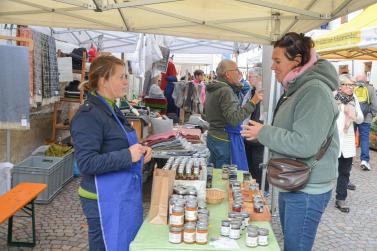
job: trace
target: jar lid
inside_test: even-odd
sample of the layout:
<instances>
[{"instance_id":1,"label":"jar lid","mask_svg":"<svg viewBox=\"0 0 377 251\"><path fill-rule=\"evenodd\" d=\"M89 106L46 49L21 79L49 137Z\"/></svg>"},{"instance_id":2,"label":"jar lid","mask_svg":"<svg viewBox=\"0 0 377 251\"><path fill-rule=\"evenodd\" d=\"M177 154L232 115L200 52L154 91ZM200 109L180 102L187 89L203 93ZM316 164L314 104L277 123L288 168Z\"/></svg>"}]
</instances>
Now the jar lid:
<instances>
[{"instance_id":1,"label":"jar lid","mask_svg":"<svg viewBox=\"0 0 377 251\"><path fill-rule=\"evenodd\" d=\"M209 210L205 209L199 209L198 211L198 215L199 214L209 215Z\"/></svg>"},{"instance_id":2,"label":"jar lid","mask_svg":"<svg viewBox=\"0 0 377 251\"><path fill-rule=\"evenodd\" d=\"M230 225L231 229L240 229L241 225L238 223L232 222Z\"/></svg>"},{"instance_id":3,"label":"jar lid","mask_svg":"<svg viewBox=\"0 0 377 251\"><path fill-rule=\"evenodd\" d=\"M269 234L269 230L265 228L259 228L258 230L258 234L261 235L265 236Z\"/></svg>"},{"instance_id":4,"label":"jar lid","mask_svg":"<svg viewBox=\"0 0 377 251\"><path fill-rule=\"evenodd\" d=\"M255 225L248 225L247 227L247 231L258 231L259 227Z\"/></svg>"},{"instance_id":5,"label":"jar lid","mask_svg":"<svg viewBox=\"0 0 377 251\"><path fill-rule=\"evenodd\" d=\"M240 213L236 212L229 212L228 214L228 218L235 218L236 216L237 215Z\"/></svg>"},{"instance_id":6,"label":"jar lid","mask_svg":"<svg viewBox=\"0 0 377 251\"><path fill-rule=\"evenodd\" d=\"M170 226L170 231L175 232L180 232L184 229L182 227L178 227Z\"/></svg>"},{"instance_id":7,"label":"jar lid","mask_svg":"<svg viewBox=\"0 0 377 251\"><path fill-rule=\"evenodd\" d=\"M200 200L202 199L198 200L198 208L201 209L206 209L207 208L207 204L205 200Z\"/></svg>"},{"instance_id":8,"label":"jar lid","mask_svg":"<svg viewBox=\"0 0 377 251\"><path fill-rule=\"evenodd\" d=\"M258 230L252 229L253 230L248 230L247 233L248 236L251 237L257 237L258 235Z\"/></svg>"},{"instance_id":9,"label":"jar lid","mask_svg":"<svg viewBox=\"0 0 377 251\"><path fill-rule=\"evenodd\" d=\"M186 207L190 208L194 208L195 207L196 209L197 205L197 201L193 199L190 199L186 201Z\"/></svg>"},{"instance_id":10,"label":"jar lid","mask_svg":"<svg viewBox=\"0 0 377 251\"><path fill-rule=\"evenodd\" d=\"M197 225L197 230L207 230L208 228L208 223L206 222L198 222Z\"/></svg>"},{"instance_id":11,"label":"jar lid","mask_svg":"<svg viewBox=\"0 0 377 251\"><path fill-rule=\"evenodd\" d=\"M230 226L230 221L228 220L222 220L222 226L227 226L225 227Z\"/></svg>"},{"instance_id":12,"label":"jar lid","mask_svg":"<svg viewBox=\"0 0 377 251\"><path fill-rule=\"evenodd\" d=\"M251 216L250 215L248 212L241 212L241 216L242 214L243 218L247 218Z\"/></svg>"},{"instance_id":13,"label":"jar lid","mask_svg":"<svg viewBox=\"0 0 377 251\"><path fill-rule=\"evenodd\" d=\"M174 205L172 209L172 212L184 212L184 208L182 206Z\"/></svg>"},{"instance_id":14,"label":"jar lid","mask_svg":"<svg viewBox=\"0 0 377 251\"><path fill-rule=\"evenodd\" d=\"M194 189L188 189L187 192L188 195L192 195L196 196L197 195L197 191Z\"/></svg>"},{"instance_id":15,"label":"jar lid","mask_svg":"<svg viewBox=\"0 0 377 251\"><path fill-rule=\"evenodd\" d=\"M185 230L194 230L196 228L196 224L193 222L189 222L185 224L184 227Z\"/></svg>"}]
</instances>

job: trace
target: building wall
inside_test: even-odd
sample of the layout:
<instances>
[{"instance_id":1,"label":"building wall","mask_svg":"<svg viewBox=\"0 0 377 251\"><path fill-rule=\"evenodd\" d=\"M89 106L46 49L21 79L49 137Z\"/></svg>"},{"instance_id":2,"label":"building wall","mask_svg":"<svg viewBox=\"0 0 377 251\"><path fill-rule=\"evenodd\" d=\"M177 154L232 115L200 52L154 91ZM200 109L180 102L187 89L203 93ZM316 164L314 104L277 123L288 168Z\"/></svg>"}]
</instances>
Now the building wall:
<instances>
[{"instance_id":1,"label":"building wall","mask_svg":"<svg viewBox=\"0 0 377 251\"><path fill-rule=\"evenodd\" d=\"M15 165L30 155L37 147L45 144L45 140L51 138L51 128L52 126L51 113L35 116L31 116L30 123L30 129L23 131L17 131L15 130L11 131L11 162ZM6 130L0 130L0 162L4 162L6 159Z\"/></svg>"}]
</instances>

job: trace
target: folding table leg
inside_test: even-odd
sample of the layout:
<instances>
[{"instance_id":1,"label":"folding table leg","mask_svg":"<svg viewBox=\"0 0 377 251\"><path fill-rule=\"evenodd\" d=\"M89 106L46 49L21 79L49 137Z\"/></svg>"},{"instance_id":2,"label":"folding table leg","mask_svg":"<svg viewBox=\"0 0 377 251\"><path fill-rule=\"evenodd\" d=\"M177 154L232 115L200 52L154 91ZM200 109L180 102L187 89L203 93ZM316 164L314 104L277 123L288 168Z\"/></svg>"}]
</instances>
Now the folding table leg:
<instances>
[{"instance_id":1,"label":"folding table leg","mask_svg":"<svg viewBox=\"0 0 377 251\"><path fill-rule=\"evenodd\" d=\"M23 209L26 213L27 214L31 217L32 221L32 242L21 242L13 241L13 217L15 216L10 217L8 221L8 239L7 241L9 246L26 247L35 247L36 243L35 221L35 213L34 200L27 204L31 206L29 207L25 206Z\"/></svg>"}]
</instances>

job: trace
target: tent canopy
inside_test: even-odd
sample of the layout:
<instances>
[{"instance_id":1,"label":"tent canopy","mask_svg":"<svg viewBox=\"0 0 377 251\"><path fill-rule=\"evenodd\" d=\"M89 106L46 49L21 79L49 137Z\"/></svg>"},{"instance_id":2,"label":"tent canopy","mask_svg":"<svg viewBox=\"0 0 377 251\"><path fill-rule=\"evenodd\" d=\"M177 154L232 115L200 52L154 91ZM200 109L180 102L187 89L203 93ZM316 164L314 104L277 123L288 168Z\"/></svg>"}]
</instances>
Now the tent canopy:
<instances>
[{"instance_id":1,"label":"tent canopy","mask_svg":"<svg viewBox=\"0 0 377 251\"><path fill-rule=\"evenodd\" d=\"M37 26L32 26L33 29L52 36L58 41L66 42L75 46L89 48L92 44L103 51L114 52L121 52L130 53L135 51L139 35L136 33L116 31L90 30L84 29L52 28ZM243 43L223 41L208 40L177 37L156 35L156 39L173 53L185 53L208 54L225 54L237 51L241 53L249 50L255 47L255 45L250 43Z\"/></svg>"},{"instance_id":2,"label":"tent canopy","mask_svg":"<svg viewBox=\"0 0 377 251\"><path fill-rule=\"evenodd\" d=\"M367 8L360 14L349 22L343 24L337 29L315 39L317 51L321 56L322 58L333 59L349 59L372 60L377 60L377 14L377 3Z\"/></svg>"},{"instance_id":3,"label":"tent canopy","mask_svg":"<svg viewBox=\"0 0 377 251\"><path fill-rule=\"evenodd\" d=\"M132 0L126 1L116 0L0 0L0 23L5 23L66 28L119 31L180 36L184 37L228 41L236 41L260 44L269 44L287 31L306 32L317 27L321 24L333 19L362 8L376 2L376 0L284 0L277 1L267 0Z\"/></svg>"}]
</instances>

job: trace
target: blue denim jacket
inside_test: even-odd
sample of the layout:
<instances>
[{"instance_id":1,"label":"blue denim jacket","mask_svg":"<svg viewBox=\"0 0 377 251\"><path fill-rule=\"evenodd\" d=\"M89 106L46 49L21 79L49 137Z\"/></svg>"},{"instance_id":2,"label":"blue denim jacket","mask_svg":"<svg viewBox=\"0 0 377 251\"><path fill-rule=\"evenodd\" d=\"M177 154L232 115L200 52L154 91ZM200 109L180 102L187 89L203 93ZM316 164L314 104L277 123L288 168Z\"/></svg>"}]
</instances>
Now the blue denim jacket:
<instances>
[{"instance_id":1,"label":"blue denim jacket","mask_svg":"<svg viewBox=\"0 0 377 251\"><path fill-rule=\"evenodd\" d=\"M131 155L128 149L129 143L125 137L120 127L117 123L109 109L98 97L88 94L88 98L78 111L72 120L71 125L71 132L75 153L75 157L77 161L80 172L82 175L81 187L89 192L96 193L94 177L97 174L102 174L118 170L131 169L132 161ZM128 132L133 130L120 110L116 108L115 113L123 124Z\"/></svg>"}]
</instances>

